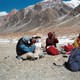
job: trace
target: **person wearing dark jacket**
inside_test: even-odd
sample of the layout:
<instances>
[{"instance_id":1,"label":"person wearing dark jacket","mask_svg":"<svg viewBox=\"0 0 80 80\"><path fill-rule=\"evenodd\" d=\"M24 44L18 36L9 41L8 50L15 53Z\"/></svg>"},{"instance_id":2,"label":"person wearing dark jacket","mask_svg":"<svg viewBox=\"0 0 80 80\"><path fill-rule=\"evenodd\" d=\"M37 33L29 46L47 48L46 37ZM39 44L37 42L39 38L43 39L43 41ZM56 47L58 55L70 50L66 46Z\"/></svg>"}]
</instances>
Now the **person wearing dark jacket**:
<instances>
[{"instance_id":1,"label":"person wearing dark jacket","mask_svg":"<svg viewBox=\"0 0 80 80\"><path fill-rule=\"evenodd\" d=\"M30 37L26 36L24 37L23 37L19 39L17 44L16 47L17 58L19 59L20 57L22 59L23 58L22 55L25 54L31 53L32 55L35 51L35 46L32 39ZM27 58L27 57L26 56L26 58Z\"/></svg>"}]
</instances>

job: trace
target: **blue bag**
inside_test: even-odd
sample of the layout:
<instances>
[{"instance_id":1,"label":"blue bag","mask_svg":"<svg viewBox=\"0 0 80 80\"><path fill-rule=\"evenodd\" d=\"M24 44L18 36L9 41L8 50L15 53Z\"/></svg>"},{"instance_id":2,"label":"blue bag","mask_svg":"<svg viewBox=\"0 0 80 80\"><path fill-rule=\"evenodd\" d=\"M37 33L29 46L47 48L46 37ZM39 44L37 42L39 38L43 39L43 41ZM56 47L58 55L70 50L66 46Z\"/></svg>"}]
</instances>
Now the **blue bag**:
<instances>
[{"instance_id":1,"label":"blue bag","mask_svg":"<svg viewBox=\"0 0 80 80\"><path fill-rule=\"evenodd\" d=\"M80 47L76 48L71 51L71 53L69 57L68 64L70 69L75 72L78 71L80 71Z\"/></svg>"}]
</instances>

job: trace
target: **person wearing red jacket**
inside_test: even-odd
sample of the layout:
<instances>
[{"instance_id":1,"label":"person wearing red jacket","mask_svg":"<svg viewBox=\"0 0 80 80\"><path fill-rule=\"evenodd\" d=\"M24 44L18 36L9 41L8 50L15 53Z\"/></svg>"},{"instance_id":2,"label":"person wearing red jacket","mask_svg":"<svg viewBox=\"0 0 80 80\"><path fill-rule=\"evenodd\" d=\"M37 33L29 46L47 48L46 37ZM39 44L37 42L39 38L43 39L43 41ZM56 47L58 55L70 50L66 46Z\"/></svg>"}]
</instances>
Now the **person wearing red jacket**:
<instances>
[{"instance_id":1,"label":"person wearing red jacket","mask_svg":"<svg viewBox=\"0 0 80 80\"><path fill-rule=\"evenodd\" d=\"M46 40L46 50L48 54L54 55L58 55L59 53L59 52L56 47L58 47L55 45L59 42L55 35L55 33L49 32L48 34L48 38Z\"/></svg>"},{"instance_id":2,"label":"person wearing red jacket","mask_svg":"<svg viewBox=\"0 0 80 80\"><path fill-rule=\"evenodd\" d=\"M59 41L58 40L55 36L55 33L49 32L48 34L48 38L46 40L46 47L53 45L54 47L58 47L56 45Z\"/></svg>"}]
</instances>

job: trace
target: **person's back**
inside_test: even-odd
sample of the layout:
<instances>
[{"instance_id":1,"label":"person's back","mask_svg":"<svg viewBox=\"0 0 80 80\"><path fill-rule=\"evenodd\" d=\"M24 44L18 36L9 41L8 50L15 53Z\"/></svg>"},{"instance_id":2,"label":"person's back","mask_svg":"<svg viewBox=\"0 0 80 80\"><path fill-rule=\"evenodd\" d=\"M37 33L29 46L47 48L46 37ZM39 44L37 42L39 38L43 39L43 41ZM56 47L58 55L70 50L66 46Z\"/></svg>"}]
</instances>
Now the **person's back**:
<instances>
[{"instance_id":1,"label":"person's back","mask_svg":"<svg viewBox=\"0 0 80 80\"><path fill-rule=\"evenodd\" d=\"M80 47L76 47L78 48L75 48L72 50L67 63L65 65L66 68L72 71L77 72L75 71L80 71Z\"/></svg>"},{"instance_id":2,"label":"person's back","mask_svg":"<svg viewBox=\"0 0 80 80\"><path fill-rule=\"evenodd\" d=\"M21 45L25 45L25 44L22 39L24 38L20 38L16 46L16 52L18 56L20 56L26 53L24 52L26 51L22 51L24 50L20 48Z\"/></svg>"}]
</instances>

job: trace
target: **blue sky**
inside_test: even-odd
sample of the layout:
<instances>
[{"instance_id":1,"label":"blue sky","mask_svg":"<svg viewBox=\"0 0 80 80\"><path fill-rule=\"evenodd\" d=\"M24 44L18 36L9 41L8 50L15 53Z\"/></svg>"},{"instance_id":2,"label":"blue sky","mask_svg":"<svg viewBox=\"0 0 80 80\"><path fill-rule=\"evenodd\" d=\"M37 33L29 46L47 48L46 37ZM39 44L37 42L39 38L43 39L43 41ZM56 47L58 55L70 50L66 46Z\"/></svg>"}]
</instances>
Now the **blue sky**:
<instances>
[{"instance_id":1,"label":"blue sky","mask_svg":"<svg viewBox=\"0 0 80 80\"><path fill-rule=\"evenodd\" d=\"M9 12L13 9L18 9L19 10L26 7L30 5L36 4L36 3L44 0L0 0L0 12L3 11ZM64 0L67 1L69 0Z\"/></svg>"},{"instance_id":2,"label":"blue sky","mask_svg":"<svg viewBox=\"0 0 80 80\"><path fill-rule=\"evenodd\" d=\"M38 2L43 1L41 0L0 0L0 11L4 11L9 12L13 9L18 9L18 10L26 7L30 5L35 4Z\"/></svg>"}]
</instances>

